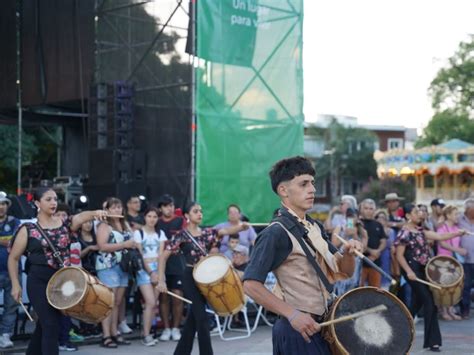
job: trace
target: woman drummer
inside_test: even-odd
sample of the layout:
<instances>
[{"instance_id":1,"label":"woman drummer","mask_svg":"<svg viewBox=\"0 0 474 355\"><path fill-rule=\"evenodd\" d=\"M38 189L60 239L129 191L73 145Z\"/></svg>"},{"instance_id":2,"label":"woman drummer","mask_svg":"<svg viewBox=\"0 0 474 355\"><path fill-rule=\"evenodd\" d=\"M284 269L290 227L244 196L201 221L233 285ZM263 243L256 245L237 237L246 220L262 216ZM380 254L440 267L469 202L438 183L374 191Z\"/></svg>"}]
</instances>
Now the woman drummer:
<instances>
[{"instance_id":1,"label":"woman drummer","mask_svg":"<svg viewBox=\"0 0 474 355\"><path fill-rule=\"evenodd\" d=\"M26 223L21 227L12 241L8 262L9 275L12 282L12 289L11 293L14 299L20 303L22 291L19 280L18 265L21 255L25 254L27 258L26 262L27 280L27 293L30 301L38 316L35 330L30 340L26 354L45 354L52 355L59 354L58 341L61 313L49 304L46 295L47 283L53 275L61 266L42 234L45 234L59 253L65 267L70 265L70 246L72 239L72 233L77 231L84 222L94 219L102 219L106 217L106 212L102 210L82 212L63 222L59 217L54 216L58 203L56 193L50 188L45 187L37 190L34 194L34 202L38 211L36 223Z\"/></svg>"},{"instance_id":2,"label":"woman drummer","mask_svg":"<svg viewBox=\"0 0 474 355\"><path fill-rule=\"evenodd\" d=\"M395 242L396 250L396 256L401 268L402 275L407 279L413 291L414 298L411 311L415 315L423 305L424 319L424 343L423 347L435 352L439 352L442 344L438 320L437 307L435 306L432 294L427 285L415 281L417 278L425 281L425 269L430 257L430 248L427 239L439 241L443 241L466 234L463 230L447 233L440 234L424 229L422 225L422 215L420 210L413 204L406 204L404 208L405 215L408 221L398 234Z\"/></svg>"},{"instance_id":3,"label":"woman drummer","mask_svg":"<svg viewBox=\"0 0 474 355\"><path fill-rule=\"evenodd\" d=\"M183 253L186 263L186 267L183 279L184 296L192 301L181 337L175 350L174 354L184 355L191 354L196 330L198 334L199 351L201 355L209 355L213 353L210 336L209 324L205 308L206 300L199 291L192 276L193 268L198 262L203 257L208 253L218 251L219 241L223 236L237 233L244 230L248 229L249 225L245 223L217 230L212 228L200 228L199 226L202 221L203 215L201 206L196 202L192 202L187 205L183 211L187 222L187 228L175 235L172 240L167 242L164 252L159 256L159 277L158 290L161 292L167 292L165 277L166 261L171 254Z\"/></svg>"},{"instance_id":4,"label":"woman drummer","mask_svg":"<svg viewBox=\"0 0 474 355\"><path fill-rule=\"evenodd\" d=\"M121 260L123 250L136 248L136 244L132 237L131 230L123 217L123 206L121 200L117 198L112 197L107 199L105 206L106 213L114 217L108 217L106 222L99 224L97 228L97 244L99 248L99 252L96 261L96 269L99 280L112 289L114 293L114 305L111 314L102 321L102 326L103 336L101 346L107 348L115 348L119 345L130 345L131 343L118 334L117 328L118 324L119 308L124 299L125 292L128 285L128 273L122 271L119 264Z\"/></svg>"}]
</instances>

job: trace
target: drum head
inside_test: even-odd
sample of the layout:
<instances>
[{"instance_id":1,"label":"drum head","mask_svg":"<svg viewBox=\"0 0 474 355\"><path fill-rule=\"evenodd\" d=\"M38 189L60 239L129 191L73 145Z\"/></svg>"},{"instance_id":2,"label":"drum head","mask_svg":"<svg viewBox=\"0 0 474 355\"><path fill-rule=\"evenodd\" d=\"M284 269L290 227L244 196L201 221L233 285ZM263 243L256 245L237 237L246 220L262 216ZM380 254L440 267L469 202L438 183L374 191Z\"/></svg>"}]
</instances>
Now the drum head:
<instances>
[{"instance_id":1,"label":"drum head","mask_svg":"<svg viewBox=\"0 0 474 355\"><path fill-rule=\"evenodd\" d=\"M431 259L428 264L426 268L426 275L429 281L444 287L450 287L457 284L459 280L463 278L463 270L461 264L455 259L451 257L447 256L438 256Z\"/></svg>"},{"instance_id":2,"label":"drum head","mask_svg":"<svg viewBox=\"0 0 474 355\"><path fill-rule=\"evenodd\" d=\"M336 301L335 310L333 314L334 319L373 307L381 305L385 305L387 310L377 313L370 314L348 321L333 325L337 341L351 354L407 354L411 348L414 334L413 321L407 309L401 302L388 292L371 287L362 287L351 291L343 295L340 299Z\"/></svg>"},{"instance_id":3,"label":"drum head","mask_svg":"<svg viewBox=\"0 0 474 355\"><path fill-rule=\"evenodd\" d=\"M60 270L53 275L48 284L47 291L47 299L52 306L58 309L67 309L77 304L82 298L86 290L86 276L84 272L78 268L73 267L69 267Z\"/></svg>"},{"instance_id":4,"label":"drum head","mask_svg":"<svg viewBox=\"0 0 474 355\"><path fill-rule=\"evenodd\" d=\"M212 255L202 259L195 267L193 271L193 276L196 282L204 284L209 284L217 281L224 277L228 270L230 266L229 260L225 256L219 255Z\"/></svg>"}]
</instances>

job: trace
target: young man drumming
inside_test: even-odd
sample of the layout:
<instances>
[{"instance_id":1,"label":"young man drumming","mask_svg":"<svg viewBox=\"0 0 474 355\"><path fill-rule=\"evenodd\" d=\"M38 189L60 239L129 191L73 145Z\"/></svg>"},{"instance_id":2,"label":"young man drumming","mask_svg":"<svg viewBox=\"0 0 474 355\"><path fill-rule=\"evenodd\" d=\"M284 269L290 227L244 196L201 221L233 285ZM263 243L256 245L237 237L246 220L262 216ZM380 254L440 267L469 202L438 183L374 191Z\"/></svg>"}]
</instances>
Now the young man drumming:
<instances>
[{"instance_id":1,"label":"young man drumming","mask_svg":"<svg viewBox=\"0 0 474 355\"><path fill-rule=\"evenodd\" d=\"M309 160L298 156L278 161L269 173L273 191L279 196L282 205L274 220L258 237L244 276L244 289L249 296L268 310L282 316L274 325L272 338L274 354L330 354L328 345L320 334L320 325L327 310L330 285L338 280L351 277L355 265L354 250L362 251L362 246L360 242L351 239L343 255L324 237L325 233L318 224L305 214L313 206L315 194L314 179L315 171ZM278 280L275 295L265 288L264 283L267 275L271 270ZM315 260L317 265L310 262L300 242L304 244L305 248Z\"/></svg>"}]
</instances>

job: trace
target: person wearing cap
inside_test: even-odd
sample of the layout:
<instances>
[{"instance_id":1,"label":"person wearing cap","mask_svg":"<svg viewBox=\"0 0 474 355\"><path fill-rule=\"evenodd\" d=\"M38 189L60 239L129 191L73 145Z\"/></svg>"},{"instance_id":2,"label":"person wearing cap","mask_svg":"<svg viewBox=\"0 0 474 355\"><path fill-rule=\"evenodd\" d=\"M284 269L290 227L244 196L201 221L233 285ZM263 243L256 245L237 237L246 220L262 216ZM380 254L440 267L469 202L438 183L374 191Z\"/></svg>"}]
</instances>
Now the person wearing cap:
<instances>
[{"instance_id":1,"label":"person wearing cap","mask_svg":"<svg viewBox=\"0 0 474 355\"><path fill-rule=\"evenodd\" d=\"M4 348L13 347L13 343L10 339L10 337L13 332L18 304L11 295L12 284L9 276L7 263L8 259L8 252L7 248L12 237L20 225L20 221L16 218L8 215L8 210L11 205L11 201L4 192L0 192L0 289L3 290L4 307L3 314L0 320L0 348Z\"/></svg>"},{"instance_id":2,"label":"person wearing cap","mask_svg":"<svg viewBox=\"0 0 474 355\"><path fill-rule=\"evenodd\" d=\"M445 201L443 199L437 198L433 200L432 200L430 204L432 212L430 217L429 218L429 223L433 226L434 230L437 230L440 225L444 223L443 209L446 205Z\"/></svg>"},{"instance_id":3,"label":"person wearing cap","mask_svg":"<svg viewBox=\"0 0 474 355\"><path fill-rule=\"evenodd\" d=\"M405 220L399 216L400 202L404 200L404 197L399 197L397 193L387 193L383 201L387 208L389 216L389 220L388 224L390 228L394 229L397 234L401 227L405 224Z\"/></svg>"}]
</instances>

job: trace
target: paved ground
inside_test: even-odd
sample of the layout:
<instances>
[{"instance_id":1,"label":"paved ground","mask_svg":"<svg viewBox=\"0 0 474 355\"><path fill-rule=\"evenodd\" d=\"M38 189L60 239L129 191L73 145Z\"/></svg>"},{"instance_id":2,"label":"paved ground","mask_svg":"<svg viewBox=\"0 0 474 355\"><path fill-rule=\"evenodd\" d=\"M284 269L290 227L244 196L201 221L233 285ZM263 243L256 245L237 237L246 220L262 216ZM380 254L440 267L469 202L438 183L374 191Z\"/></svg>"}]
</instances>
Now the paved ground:
<instances>
[{"instance_id":1,"label":"paved ground","mask_svg":"<svg viewBox=\"0 0 474 355\"><path fill-rule=\"evenodd\" d=\"M249 338L241 340L223 341L217 336L212 337L214 352L217 355L271 355L272 351L271 342L271 328L264 326L260 326ZM474 318L469 320L454 322L450 322L440 321L443 340L442 354L474 354ZM131 354L141 354L168 355L173 353L176 343L172 342L162 342L153 347L146 347L142 345L139 340L134 340L131 346L124 346L114 350L104 349L96 345L85 345L81 346L79 351L74 353L78 355L93 355L112 354L116 355ZM423 333L423 321L421 320L416 326L416 338L410 354L433 354L430 352L422 349ZM195 342L194 350L192 354L199 354L197 346L197 342ZM23 353L23 350L18 353ZM14 353L10 351L7 353Z\"/></svg>"}]
</instances>

